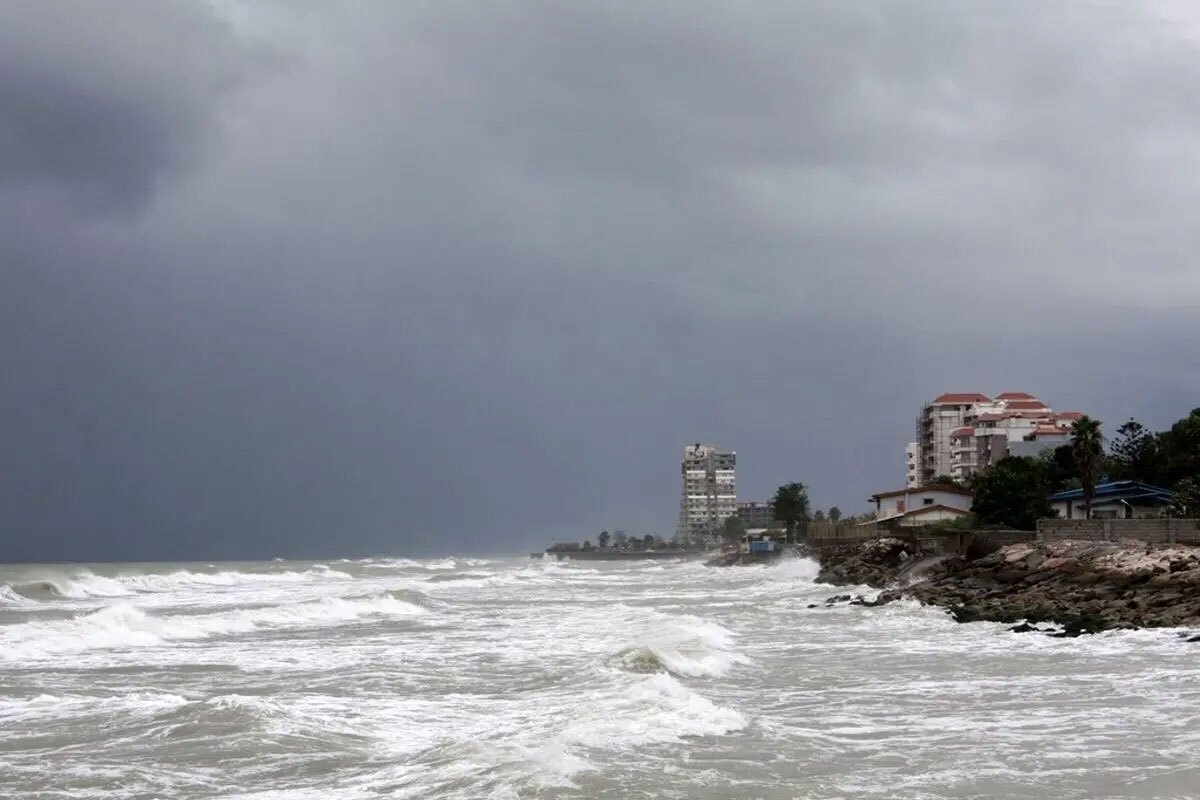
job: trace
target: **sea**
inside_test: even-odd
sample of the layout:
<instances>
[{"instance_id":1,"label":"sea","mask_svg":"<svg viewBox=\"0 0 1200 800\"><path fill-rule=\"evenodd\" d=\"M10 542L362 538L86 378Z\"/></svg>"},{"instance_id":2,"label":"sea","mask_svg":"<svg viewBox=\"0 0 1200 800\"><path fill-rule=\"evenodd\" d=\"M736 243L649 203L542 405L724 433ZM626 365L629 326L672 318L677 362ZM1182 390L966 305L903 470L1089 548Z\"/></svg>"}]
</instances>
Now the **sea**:
<instances>
[{"instance_id":1,"label":"sea","mask_svg":"<svg viewBox=\"0 0 1200 800\"><path fill-rule=\"evenodd\" d=\"M765 566L711 569L696 561L562 562L552 560L448 558L436 560L376 559L309 562L0 566L0 798L223 798L253 800L316 798L1011 798L1192 798L1200 796L1200 646L1171 631L1116 632L1071 639L1011 632L999 623L956 624L943 611L903 602L877 608L825 603L831 596L870 590L816 585L816 565L801 558Z\"/></svg>"}]
</instances>

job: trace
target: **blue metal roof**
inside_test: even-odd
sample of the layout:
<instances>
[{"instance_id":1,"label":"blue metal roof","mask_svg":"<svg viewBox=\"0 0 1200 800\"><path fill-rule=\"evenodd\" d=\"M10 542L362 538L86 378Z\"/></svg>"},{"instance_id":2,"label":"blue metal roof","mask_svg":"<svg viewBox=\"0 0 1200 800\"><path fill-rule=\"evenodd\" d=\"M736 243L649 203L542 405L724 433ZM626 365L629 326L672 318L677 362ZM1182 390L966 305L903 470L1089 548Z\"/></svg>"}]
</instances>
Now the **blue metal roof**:
<instances>
[{"instance_id":1,"label":"blue metal roof","mask_svg":"<svg viewBox=\"0 0 1200 800\"><path fill-rule=\"evenodd\" d=\"M1164 488L1136 481L1116 481L1097 485L1095 489L1094 500L1114 500L1118 499L1129 500L1154 501L1161 500L1166 501L1170 499L1172 493ZM1052 502L1083 500L1083 489L1073 489L1053 494L1048 498Z\"/></svg>"}]
</instances>

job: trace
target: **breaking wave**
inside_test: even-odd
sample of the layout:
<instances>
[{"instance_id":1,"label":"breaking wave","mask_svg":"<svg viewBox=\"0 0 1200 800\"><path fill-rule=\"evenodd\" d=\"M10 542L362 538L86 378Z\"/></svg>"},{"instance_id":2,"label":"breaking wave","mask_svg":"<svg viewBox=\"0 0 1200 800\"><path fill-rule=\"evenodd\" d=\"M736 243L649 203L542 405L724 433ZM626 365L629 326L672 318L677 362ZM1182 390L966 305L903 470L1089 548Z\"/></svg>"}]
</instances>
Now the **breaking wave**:
<instances>
[{"instance_id":1,"label":"breaking wave","mask_svg":"<svg viewBox=\"0 0 1200 800\"><path fill-rule=\"evenodd\" d=\"M48 580L39 580L0 585L0 597L9 602L18 603L25 603L31 601L45 601L57 599L66 596L62 587L58 583Z\"/></svg>"},{"instance_id":2,"label":"breaking wave","mask_svg":"<svg viewBox=\"0 0 1200 800\"><path fill-rule=\"evenodd\" d=\"M734 710L720 706L684 685L672 675L660 673L645 677L629 686L622 687L619 693L603 698L595 698L589 711L582 714L565 728L556 739L563 744L618 751L648 744L674 742L688 737L724 735L745 728L748 722L744 715Z\"/></svg>"},{"instance_id":3,"label":"breaking wave","mask_svg":"<svg viewBox=\"0 0 1200 800\"><path fill-rule=\"evenodd\" d=\"M6 584L0 584L0 605L23 605L29 602L30 598L24 595L13 587Z\"/></svg>"},{"instance_id":4,"label":"breaking wave","mask_svg":"<svg viewBox=\"0 0 1200 800\"><path fill-rule=\"evenodd\" d=\"M678 743L694 737L727 735L747 728L748 718L740 712L717 704L684 685L672 675L661 672L587 691L571 707L552 710L550 728L539 733L532 730L517 738L494 743L485 749L472 742L463 743L473 759L491 763L485 771L521 763L533 765L538 772L531 778L533 790L541 797L540 790L552 787L579 788L572 780L577 774L599 770L598 762L609 758L590 760L599 752L628 753L648 745Z\"/></svg>"},{"instance_id":5,"label":"breaking wave","mask_svg":"<svg viewBox=\"0 0 1200 800\"><path fill-rule=\"evenodd\" d=\"M150 573L109 576L97 575L88 571L78 571L33 578L8 584L0 584L0 601L19 602L23 600L46 601L72 599L131 597L143 593L166 593L188 588L234 587L243 585L284 584L308 583L318 580L354 580L352 575L320 565L315 565L306 571L260 572L223 571L210 573L181 570L170 573Z\"/></svg>"},{"instance_id":6,"label":"breaking wave","mask_svg":"<svg viewBox=\"0 0 1200 800\"><path fill-rule=\"evenodd\" d=\"M65 620L25 622L0 628L0 659L5 651L26 656L35 653L54 653L101 649L155 646L170 642L202 639L214 636L246 634L261 629L307 627L346 624L373 617L425 615L429 612L425 607L387 594L356 598L329 597L316 601L200 615L157 615L123 602Z\"/></svg>"},{"instance_id":7,"label":"breaking wave","mask_svg":"<svg viewBox=\"0 0 1200 800\"><path fill-rule=\"evenodd\" d=\"M491 578L495 577L493 573L487 572L470 571L458 573L440 573L432 575L426 578L426 582L436 583L466 581L472 581L479 582L483 579Z\"/></svg>"},{"instance_id":8,"label":"breaking wave","mask_svg":"<svg viewBox=\"0 0 1200 800\"><path fill-rule=\"evenodd\" d=\"M805 558L783 558L765 569L771 577L777 579L802 579L810 581L816 578L820 569L819 563L813 559Z\"/></svg>"},{"instance_id":9,"label":"breaking wave","mask_svg":"<svg viewBox=\"0 0 1200 800\"><path fill-rule=\"evenodd\" d=\"M735 650L734 634L720 625L698 617L687 615L670 615L652 610L649 615L634 623L635 633L633 642L608 660L609 664L627 672L644 673L663 671L679 677L718 677L727 674L733 666L750 663L748 659Z\"/></svg>"}]
</instances>

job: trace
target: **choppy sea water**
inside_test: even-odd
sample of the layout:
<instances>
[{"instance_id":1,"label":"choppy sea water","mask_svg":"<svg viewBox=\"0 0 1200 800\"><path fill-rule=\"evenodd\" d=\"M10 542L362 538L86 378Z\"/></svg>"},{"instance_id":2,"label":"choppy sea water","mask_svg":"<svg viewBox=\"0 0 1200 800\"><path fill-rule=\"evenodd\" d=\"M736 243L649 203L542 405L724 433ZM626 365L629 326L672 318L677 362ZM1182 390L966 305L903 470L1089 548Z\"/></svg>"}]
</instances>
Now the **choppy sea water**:
<instances>
[{"instance_id":1,"label":"choppy sea water","mask_svg":"<svg viewBox=\"0 0 1200 800\"><path fill-rule=\"evenodd\" d=\"M842 590L813 584L814 564L798 560L767 567L712 570L694 562L559 563L550 561L453 559L422 561L377 559L346 562L0 567L0 796L20 798L695 798L1188 798L1200 795L1200 648L1169 632L1126 632L1069 640L1009 633L999 624L956 625L941 612L916 606L807 608Z\"/></svg>"}]
</instances>

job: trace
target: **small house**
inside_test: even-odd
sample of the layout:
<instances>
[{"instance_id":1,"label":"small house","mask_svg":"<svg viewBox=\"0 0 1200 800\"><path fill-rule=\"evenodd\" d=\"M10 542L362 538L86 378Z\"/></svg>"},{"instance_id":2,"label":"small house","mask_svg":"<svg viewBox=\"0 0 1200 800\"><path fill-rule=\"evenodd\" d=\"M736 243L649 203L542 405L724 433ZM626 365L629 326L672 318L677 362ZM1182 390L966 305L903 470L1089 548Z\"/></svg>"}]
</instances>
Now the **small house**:
<instances>
[{"instance_id":1,"label":"small house","mask_svg":"<svg viewBox=\"0 0 1200 800\"><path fill-rule=\"evenodd\" d=\"M1164 488L1136 481L1129 480L1103 483L1096 486L1091 506L1091 517L1098 519L1127 519L1152 518L1166 516L1171 502L1171 492ZM1061 519L1084 519L1086 515L1082 489L1074 489L1053 494L1048 498L1052 508Z\"/></svg>"},{"instance_id":2,"label":"small house","mask_svg":"<svg viewBox=\"0 0 1200 800\"><path fill-rule=\"evenodd\" d=\"M969 515L973 499L969 490L949 485L932 484L913 488L875 494L870 499L875 507L875 518L872 524L890 527L915 527L959 519Z\"/></svg>"},{"instance_id":3,"label":"small house","mask_svg":"<svg viewBox=\"0 0 1200 800\"><path fill-rule=\"evenodd\" d=\"M741 553L758 554L774 554L782 549L783 542L768 530L747 532L742 538L740 549Z\"/></svg>"}]
</instances>

